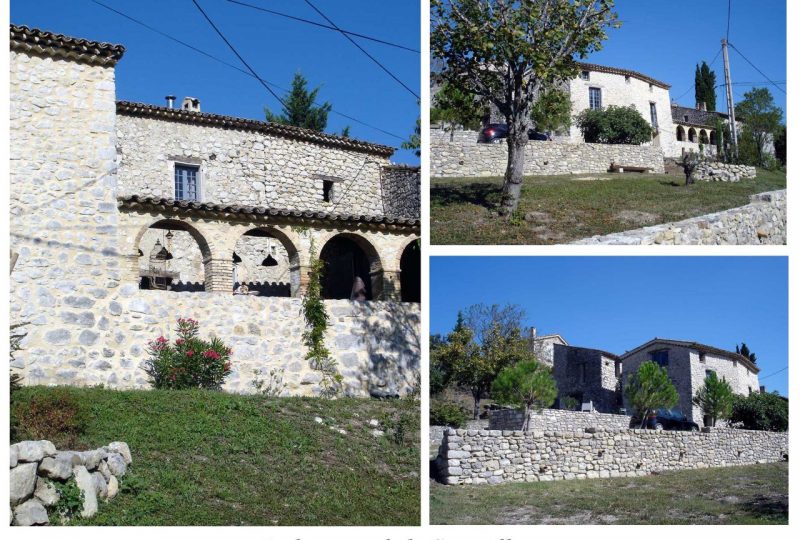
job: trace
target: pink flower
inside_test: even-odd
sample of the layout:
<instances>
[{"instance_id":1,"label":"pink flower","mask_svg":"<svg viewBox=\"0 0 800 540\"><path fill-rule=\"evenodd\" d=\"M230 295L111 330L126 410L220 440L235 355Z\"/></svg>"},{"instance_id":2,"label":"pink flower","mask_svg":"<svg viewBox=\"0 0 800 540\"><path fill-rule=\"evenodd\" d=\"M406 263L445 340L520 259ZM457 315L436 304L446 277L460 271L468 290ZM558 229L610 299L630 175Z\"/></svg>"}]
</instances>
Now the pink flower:
<instances>
[{"instance_id":1,"label":"pink flower","mask_svg":"<svg viewBox=\"0 0 800 540\"><path fill-rule=\"evenodd\" d=\"M178 338L175 343L178 345L178 346L183 344L184 342L184 340L180 338Z\"/></svg>"},{"instance_id":2,"label":"pink flower","mask_svg":"<svg viewBox=\"0 0 800 540\"><path fill-rule=\"evenodd\" d=\"M193 356L194 352L192 350L188 350L187 352L186 350L186 356L191 357Z\"/></svg>"},{"instance_id":3,"label":"pink flower","mask_svg":"<svg viewBox=\"0 0 800 540\"><path fill-rule=\"evenodd\" d=\"M213 350L205 350L203 354L204 357L216 360L220 360L221 356L220 354Z\"/></svg>"}]
</instances>

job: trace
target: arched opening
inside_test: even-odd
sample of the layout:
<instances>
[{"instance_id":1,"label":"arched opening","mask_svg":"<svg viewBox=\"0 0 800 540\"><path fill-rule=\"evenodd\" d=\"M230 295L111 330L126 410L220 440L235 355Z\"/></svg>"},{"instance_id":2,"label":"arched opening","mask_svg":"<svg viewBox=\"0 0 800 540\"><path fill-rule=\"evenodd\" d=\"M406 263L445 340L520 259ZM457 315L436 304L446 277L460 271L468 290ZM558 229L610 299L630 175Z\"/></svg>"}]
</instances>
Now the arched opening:
<instances>
[{"instance_id":1,"label":"arched opening","mask_svg":"<svg viewBox=\"0 0 800 540\"><path fill-rule=\"evenodd\" d=\"M701 130L700 133L700 143L703 144L709 144L709 139L706 130Z\"/></svg>"},{"instance_id":2,"label":"arched opening","mask_svg":"<svg viewBox=\"0 0 800 540\"><path fill-rule=\"evenodd\" d=\"M683 127L684 126L678 126L676 130L676 135L677 141L681 141L681 142L685 141L685 131Z\"/></svg>"},{"instance_id":3,"label":"arched opening","mask_svg":"<svg viewBox=\"0 0 800 540\"><path fill-rule=\"evenodd\" d=\"M697 136L696 131L694 128L690 128L688 132L688 138L689 142L696 143L697 143Z\"/></svg>"},{"instance_id":4,"label":"arched opening","mask_svg":"<svg viewBox=\"0 0 800 540\"><path fill-rule=\"evenodd\" d=\"M712 130L711 132L710 130L710 144L715 145L717 144L717 136L716 131Z\"/></svg>"},{"instance_id":5,"label":"arched opening","mask_svg":"<svg viewBox=\"0 0 800 540\"><path fill-rule=\"evenodd\" d=\"M421 296L421 249L419 240L414 240L406 246L402 253L400 261L400 269L401 301L406 302L420 302Z\"/></svg>"},{"instance_id":6,"label":"arched opening","mask_svg":"<svg viewBox=\"0 0 800 540\"><path fill-rule=\"evenodd\" d=\"M136 244L139 257L139 289L184 292L205 291L205 266L211 257L211 251L204 237L194 227L180 220L164 219L152 224L140 234Z\"/></svg>"},{"instance_id":7,"label":"arched opening","mask_svg":"<svg viewBox=\"0 0 800 540\"><path fill-rule=\"evenodd\" d=\"M350 299L357 277L363 282L365 289L365 296L368 301L379 297L382 291L382 267L376 250L367 240L360 236L346 233L333 236L323 247L319 255L325 266L321 283L323 299Z\"/></svg>"},{"instance_id":8,"label":"arched opening","mask_svg":"<svg viewBox=\"0 0 800 540\"><path fill-rule=\"evenodd\" d=\"M299 289L299 258L297 249L285 234L272 228L255 228L244 233L238 240L232 253L233 271L233 294L246 294L260 296L279 296L283 297L296 296Z\"/></svg>"}]
</instances>

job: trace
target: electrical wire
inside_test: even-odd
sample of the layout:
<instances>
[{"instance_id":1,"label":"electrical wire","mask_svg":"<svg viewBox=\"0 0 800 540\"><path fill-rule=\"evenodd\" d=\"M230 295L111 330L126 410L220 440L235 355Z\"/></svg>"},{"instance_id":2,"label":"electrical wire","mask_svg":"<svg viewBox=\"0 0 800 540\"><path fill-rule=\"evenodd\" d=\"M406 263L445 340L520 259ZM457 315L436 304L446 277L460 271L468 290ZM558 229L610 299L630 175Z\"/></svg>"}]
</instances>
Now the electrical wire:
<instances>
[{"instance_id":1,"label":"electrical wire","mask_svg":"<svg viewBox=\"0 0 800 540\"><path fill-rule=\"evenodd\" d=\"M752 67L768 81L780 91L787 95L787 92L776 83L772 80L766 75L747 58L736 46L729 42L730 47L735 51Z\"/></svg>"}]
</instances>

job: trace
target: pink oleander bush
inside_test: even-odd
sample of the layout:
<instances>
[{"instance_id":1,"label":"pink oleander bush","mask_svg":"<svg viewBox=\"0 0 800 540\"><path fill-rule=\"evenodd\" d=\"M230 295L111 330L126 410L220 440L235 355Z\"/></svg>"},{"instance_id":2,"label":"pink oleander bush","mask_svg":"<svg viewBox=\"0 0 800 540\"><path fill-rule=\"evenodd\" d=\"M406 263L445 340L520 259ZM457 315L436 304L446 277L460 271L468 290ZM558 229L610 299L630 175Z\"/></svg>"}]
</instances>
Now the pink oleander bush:
<instances>
[{"instance_id":1,"label":"pink oleander bush","mask_svg":"<svg viewBox=\"0 0 800 540\"><path fill-rule=\"evenodd\" d=\"M186 389L197 388L219 390L231 371L231 349L216 337L207 342L199 338L199 325L196 320L189 318L178 318L176 332L178 336L173 343L162 336L148 342L148 351L150 358L145 363L144 369L149 376L154 387L158 389Z\"/></svg>"}]
</instances>

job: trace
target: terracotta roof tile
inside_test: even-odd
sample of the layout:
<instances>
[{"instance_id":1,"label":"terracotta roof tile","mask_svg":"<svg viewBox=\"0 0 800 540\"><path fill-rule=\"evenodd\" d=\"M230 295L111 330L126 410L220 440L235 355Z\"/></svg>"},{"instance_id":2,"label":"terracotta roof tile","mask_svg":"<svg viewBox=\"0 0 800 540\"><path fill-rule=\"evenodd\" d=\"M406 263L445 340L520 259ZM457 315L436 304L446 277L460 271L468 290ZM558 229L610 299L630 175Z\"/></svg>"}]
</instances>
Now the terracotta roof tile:
<instances>
[{"instance_id":1,"label":"terracotta roof tile","mask_svg":"<svg viewBox=\"0 0 800 540\"><path fill-rule=\"evenodd\" d=\"M10 47L15 50L51 55L99 65L115 65L125 52L125 47L121 45L95 41L57 34L39 29L10 24Z\"/></svg>"},{"instance_id":2,"label":"terracotta roof tile","mask_svg":"<svg viewBox=\"0 0 800 540\"><path fill-rule=\"evenodd\" d=\"M617 74L636 78L643 81L665 89L670 89L671 85L635 71L626 69L613 67L581 62L576 63L584 70L606 73Z\"/></svg>"}]
</instances>

